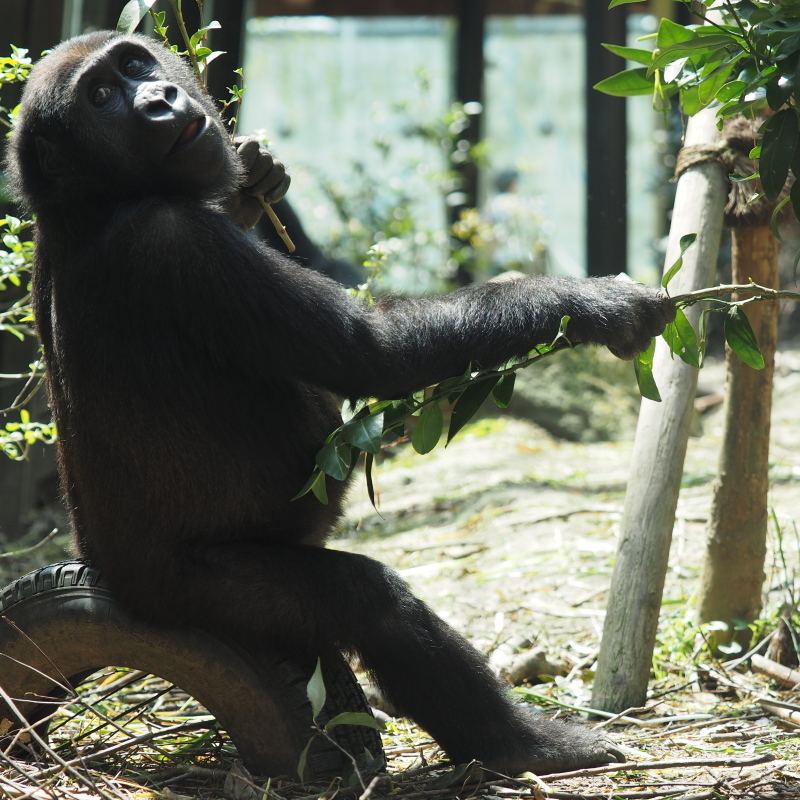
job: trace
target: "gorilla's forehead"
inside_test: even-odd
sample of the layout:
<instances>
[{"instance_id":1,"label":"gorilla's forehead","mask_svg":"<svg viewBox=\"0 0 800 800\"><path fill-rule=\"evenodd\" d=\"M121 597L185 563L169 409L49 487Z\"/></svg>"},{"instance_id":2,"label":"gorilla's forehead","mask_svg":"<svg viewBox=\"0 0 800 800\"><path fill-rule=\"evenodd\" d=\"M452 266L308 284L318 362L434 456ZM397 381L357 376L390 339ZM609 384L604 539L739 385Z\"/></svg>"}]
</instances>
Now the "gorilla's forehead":
<instances>
[{"instance_id":1,"label":"gorilla's forehead","mask_svg":"<svg viewBox=\"0 0 800 800\"><path fill-rule=\"evenodd\" d=\"M143 43L130 37L121 37L108 42L105 46L85 54L82 61L77 66L72 76L72 83L78 83L85 74L101 70L117 60L122 53L138 52L161 64L164 53L160 52L158 46L147 46Z\"/></svg>"}]
</instances>

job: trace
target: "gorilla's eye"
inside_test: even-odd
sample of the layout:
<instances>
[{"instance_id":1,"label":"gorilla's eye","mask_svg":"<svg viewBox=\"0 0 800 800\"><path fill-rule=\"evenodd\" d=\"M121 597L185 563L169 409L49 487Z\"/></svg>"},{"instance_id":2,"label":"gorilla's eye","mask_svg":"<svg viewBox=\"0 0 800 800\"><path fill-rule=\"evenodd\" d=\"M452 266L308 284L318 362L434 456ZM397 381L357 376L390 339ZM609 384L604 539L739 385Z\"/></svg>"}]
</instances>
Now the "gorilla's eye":
<instances>
[{"instance_id":1,"label":"gorilla's eye","mask_svg":"<svg viewBox=\"0 0 800 800\"><path fill-rule=\"evenodd\" d=\"M130 57L125 59L124 59L121 65L121 73L127 77L138 77L147 74L149 71L149 65L141 59L137 57Z\"/></svg>"},{"instance_id":2,"label":"gorilla's eye","mask_svg":"<svg viewBox=\"0 0 800 800\"><path fill-rule=\"evenodd\" d=\"M111 87L106 85L101 85L92 89L90 93L90 100L92 104L99 107L105 104L109 99L111 97L112 91Z\"/></svg>"}]
</instances>

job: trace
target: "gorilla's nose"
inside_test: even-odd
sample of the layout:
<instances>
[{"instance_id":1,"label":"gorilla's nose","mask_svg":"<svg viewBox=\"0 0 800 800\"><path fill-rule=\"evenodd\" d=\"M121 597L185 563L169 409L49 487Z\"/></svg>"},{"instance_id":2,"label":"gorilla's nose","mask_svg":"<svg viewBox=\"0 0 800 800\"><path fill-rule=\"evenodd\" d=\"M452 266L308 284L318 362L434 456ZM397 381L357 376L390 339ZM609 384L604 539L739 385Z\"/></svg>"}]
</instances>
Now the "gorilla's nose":
<instances>
[{"instance_id":1,"label":"gorilla's nose","mask_svg":"<svg viewBox=\"0 0 800 800\"><path fill-rule=\"evenodd\" d=\"M178 89L174 84L163 82L147 82L140 85L137 89L133 107L149 116L157 116L171 111L178 95Z\"/></svg>"}]
</instances>

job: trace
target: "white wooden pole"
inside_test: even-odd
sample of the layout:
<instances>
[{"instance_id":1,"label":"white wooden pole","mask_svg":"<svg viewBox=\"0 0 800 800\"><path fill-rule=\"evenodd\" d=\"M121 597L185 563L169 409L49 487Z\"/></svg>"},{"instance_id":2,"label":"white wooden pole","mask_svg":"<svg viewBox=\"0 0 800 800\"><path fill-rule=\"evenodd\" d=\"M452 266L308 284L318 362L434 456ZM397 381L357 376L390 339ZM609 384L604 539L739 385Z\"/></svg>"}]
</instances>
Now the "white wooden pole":
<instances>
[{"instance_id":1,"label":"white wooden pole","mask_svg":"<svg viewBox=\"0 0 800 800\"><path fill-rule=\"evenodd\" d=\"M654 374L663 402L642 400L625 500L620 537L610 591L592 701L593 708L617 713L645 702L660 607L696 389L697 370L674 358L663 340L658 340L654 363ZM698 234L694 246L687 251L681 271L669 284L670 293L676 295L714 285L718 252L728 190L727 177L717 161L706 161L693 165L679 178L665 262L665 271L678 259L680 237L692 233ZM684 147L713 144L719 139L715 111L705 109L689 120ZM686 313L696 328L701 306L695 304Z\"/></svg>"}]
</instances>

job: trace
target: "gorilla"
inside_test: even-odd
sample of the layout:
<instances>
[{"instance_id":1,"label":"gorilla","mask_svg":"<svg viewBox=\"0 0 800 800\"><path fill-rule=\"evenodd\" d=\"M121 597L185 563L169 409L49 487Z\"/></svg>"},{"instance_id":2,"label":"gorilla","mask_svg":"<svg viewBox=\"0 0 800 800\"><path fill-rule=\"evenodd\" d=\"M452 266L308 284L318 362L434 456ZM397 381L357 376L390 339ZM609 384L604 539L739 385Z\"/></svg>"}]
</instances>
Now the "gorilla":
<instances>
[{"instance_id":1,"label":"gorilla","mask_svg":"<svg viewBox=\"0 0 800 800\"><path fill-rule=\"evenodd\" d=\"M326 436L341 423L337 397L394 399L462 372L471 364L490 368L554 338L566 314L571 342L603 344L625 359L643 350L674 316L672 301L653 289L608 278L578 280L538 277L467 287L443 296L360 304L326 277L305 269L245 233L258 214L256 194L277 201L288 186L284 170L252 140L233 147L212 102L179 57L143 36L96 31L64 42L40 60L29 77L10 146L7 170L18 201L37 218L33 288L36 324L44 349L64 500L70 513L77 555L103 571L120 603L150 622L192 625L215 634L264 643L300 660L338 651L357 654L393 704L431 734L455 763L476 759L500 773L544 773L603 764L622 757L612 743L584 727L542 719L511 701L478 652L413 595L397 575L373 559L324 547L343 509L347 481L331 481L327 506L309 494L291 501L307 480Z\"/></svg>"}]
</instances>

